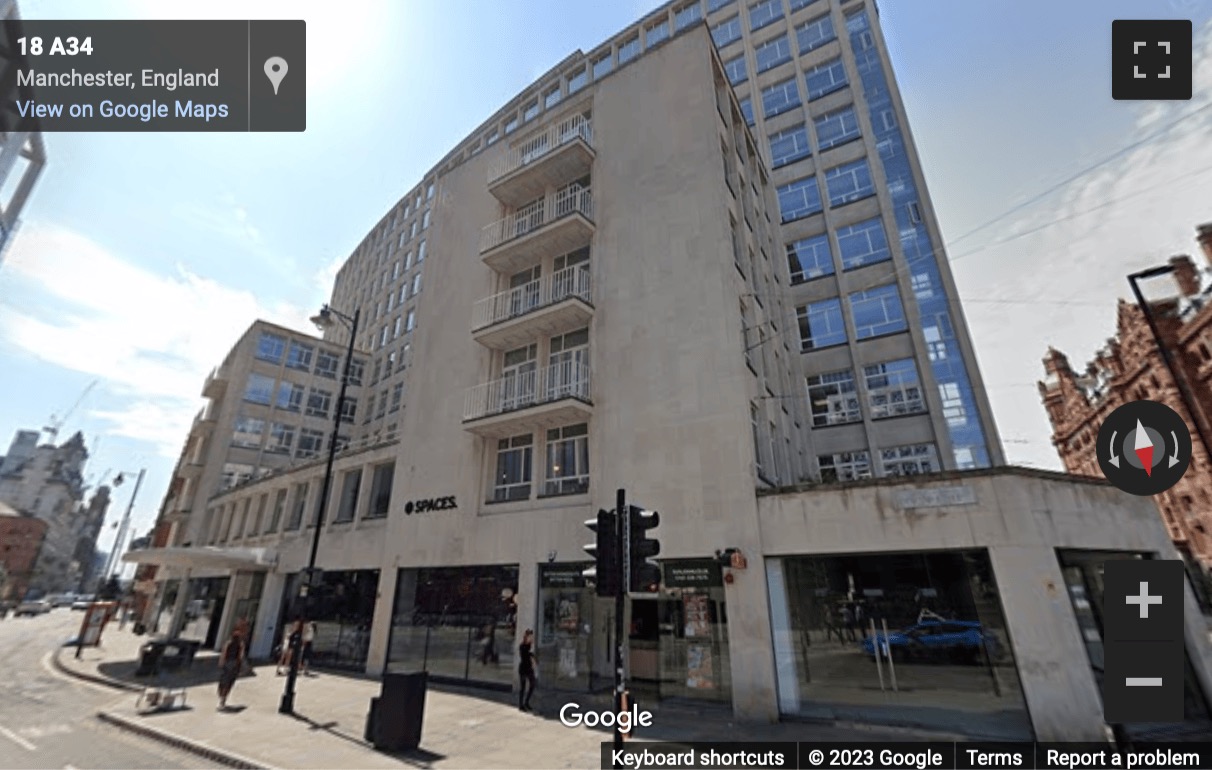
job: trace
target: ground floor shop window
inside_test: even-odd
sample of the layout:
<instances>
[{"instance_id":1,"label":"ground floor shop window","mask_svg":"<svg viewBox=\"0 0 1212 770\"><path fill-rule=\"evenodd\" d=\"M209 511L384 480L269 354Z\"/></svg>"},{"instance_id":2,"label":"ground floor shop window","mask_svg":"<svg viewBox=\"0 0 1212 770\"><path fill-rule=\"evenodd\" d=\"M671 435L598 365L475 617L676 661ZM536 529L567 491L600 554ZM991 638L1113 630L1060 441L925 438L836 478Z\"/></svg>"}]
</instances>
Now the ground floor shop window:
<instances>
[{"instance_id":1,"label":"ground floor shop window","mask_svg":"<svg viewBox=\"0 0 1212 770\"><path fill-rule=\"evenodd\" d=\"M222 640L218 639L219 627L231 579L223 576L214 578L195 578L188 581L189 597L185 606L183 625L177 637L181 638L201 641L204 648L213 648Z\"/></svg>"},{"instance_id":2,"label":"ground floor shop window","mask_svg":"<svg viewBox=\"0 0 1212 770\"><path fill-rule=\"evenodd\" d=\"M1093 675L1102 691L1104 671L1103 580L1105 562L1113 560L1150 558L1142 554L1126 552L1091 551L1064 549L1057 552L1066 585L1085 644ZM1208 698L1202 691L1188 655L1185 665L1184 718L1183 723L1132 724L1122 726L1128 736L1139 741L1205 738L1212 734L1212 718L1210 714Z\"/></svg>"},{"instance_id":3,"label":"ground floor shop window","mask_svg":"<svg viewBox=\"0 0 1212 770\"><path fill-rule=\"evenodd\" d=\"M925 727L972 732L1009 739L1030 739L1032 735L990 561L985 551L939 551L928 552L769 559L767 563L781 712L793 716L911 722Z\"/></svg>"},{"instance_id":4,"label":"ground floor shop window","mask_svg":"<svg viewBox=\"0 0 1212 770\"><path fill-rule=\"evenodd\" d=\"M388 671L426 671L434 678L468 681L507 689L512 687L516 655L516 618L518 565L489 565L483 566L401 569L398 573L387 664Z\"/></svg>"},{"instance_id":5,"label":"ground floor shop window","mask_svg":"<svg viewBox=\"0 0 1212 770\"><path fill-rule=\"evenodd\" d=\"M659 681L658 694L661 699L685 699L699 701L730 702L732 697L731 672L724 584L720 565L713 559L671 561L663 563L663 587L655 598L633 600L631 631L632 676L641 682L655 673Z\"/></svg>"},{"instance_id":6,"label":"ground floor shop window","mask_svg":"<svg viewBox=\"0 0 1212 770\"><path fill-rule=\"evenodd\" d=\"M367 663L374 610L379 583L380 570L353 570L349 571L326 571L318 573L306 597L290 601L290 597L299 597L299 575L292 575L287 584L282 621L277 626L287 631L295 619L303 618L316 624L310 661L313 666L363 671Z\"/></svg>"},{"instance_id":7,"label":"ground floor shop window","mask_svg":"<svg viewBox=\"0 0 1212 770\"><path fill-rule=\"evenodd\" d=\"M556 689L583 690L591 689L596 681L605 679L605 674L613 671L594 659L593 631L602 624L594 621L598 610L595 592L587 586L582 572L592 565L586 564L550 564L541 566L539 595L540 621L537 631L537 654L540 680Z\"/></svg>"}]
</instances>

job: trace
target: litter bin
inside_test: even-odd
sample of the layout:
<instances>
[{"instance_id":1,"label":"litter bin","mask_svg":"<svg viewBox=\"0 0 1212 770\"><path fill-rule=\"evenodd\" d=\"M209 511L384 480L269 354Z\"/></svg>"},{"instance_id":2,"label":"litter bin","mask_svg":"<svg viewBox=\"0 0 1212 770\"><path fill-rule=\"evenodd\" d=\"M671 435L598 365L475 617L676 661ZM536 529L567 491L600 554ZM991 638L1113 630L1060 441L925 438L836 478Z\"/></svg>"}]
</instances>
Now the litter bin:
<instances>
[{"instance_id":1,"label":"litter bin","mask_svg":"<svg viewBox=\"0 0 1212 770\"><path fill-rule=\"evenodd\" d=\"M427 672L389 673L383 675L380 697L372 699L366 727L366 737L378 750L395 751L415 749L420 745L427 684Z\"/></svg>"},{"instance_id":2,"label":"litter bin","mask_svg":"<svg viewBox=\"0 0 1212 770\"><path fill-rule=\"evenodd\" d=\"M147 676L159 673L159 665L165 651L165 645L161 642L148 642L141 646L139 666L135 672L135 676Z\"/></svg>"}]
</instances>

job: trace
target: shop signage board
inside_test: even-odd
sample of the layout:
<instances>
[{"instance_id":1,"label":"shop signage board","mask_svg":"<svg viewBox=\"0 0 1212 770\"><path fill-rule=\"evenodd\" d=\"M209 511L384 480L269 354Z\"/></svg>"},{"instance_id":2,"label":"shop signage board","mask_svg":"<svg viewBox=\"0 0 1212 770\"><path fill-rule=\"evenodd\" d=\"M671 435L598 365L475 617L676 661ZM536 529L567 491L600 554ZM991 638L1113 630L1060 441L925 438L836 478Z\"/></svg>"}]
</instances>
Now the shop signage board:
<instances>
[{"instance_id":1,"label":"shop signage board","mask_svg":"<svg viewBox=\"0 0 1212 770\"><path fill-rule=\"evenodd\" d=\"M955 486L920 489L902 490L896 494L895 504L898 509L905 510L921 508L946 507L977 504L977 498L974 488L967 486Z\"/></svg>"},{"instance_id":2,"label":"shop signage board","mask_svg":"<svg viewBox=\"0 0 1212 770\"><path fill-rule=\"evenodd\" d=\"M722 572L719 563L712 559L699 559L695 560L682 560L675 562L668 562L663 565L664 571L664 582L666 587L697 588L719 587L723 585Z\"/></svg>"},{"instance_id":3,"label":"shop signage board","mask_svg":"<svg viewBox=\"0 0 1212 770\"><path fill-rule=\"evenodd\" d=\"M551 567L543 568L541 572L541 587L548 588L580 588L585 586L584 570L590 568L592 564L586 563L582 565Z\"/></svg>"}]
</instances>

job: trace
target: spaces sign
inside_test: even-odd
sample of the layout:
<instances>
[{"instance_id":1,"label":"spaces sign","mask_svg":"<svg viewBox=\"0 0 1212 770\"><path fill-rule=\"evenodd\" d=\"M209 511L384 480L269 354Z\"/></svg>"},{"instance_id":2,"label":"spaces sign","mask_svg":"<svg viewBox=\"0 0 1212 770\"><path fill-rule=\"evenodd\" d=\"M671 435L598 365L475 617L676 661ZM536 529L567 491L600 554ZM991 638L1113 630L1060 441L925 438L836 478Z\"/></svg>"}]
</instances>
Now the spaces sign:
<instances>
[{"instance_id":1,"label":"spaces sign","mask_svg":"<svg viewBox=\"0 0 1212 770\"><path fill-rule=\"evenodd\" d=\"M430 511L449 510L457 508L456 499L455 495L435 498L422 499L406 502L404 508L405 514L422 513Z\"/></svg>"}]
</instances>

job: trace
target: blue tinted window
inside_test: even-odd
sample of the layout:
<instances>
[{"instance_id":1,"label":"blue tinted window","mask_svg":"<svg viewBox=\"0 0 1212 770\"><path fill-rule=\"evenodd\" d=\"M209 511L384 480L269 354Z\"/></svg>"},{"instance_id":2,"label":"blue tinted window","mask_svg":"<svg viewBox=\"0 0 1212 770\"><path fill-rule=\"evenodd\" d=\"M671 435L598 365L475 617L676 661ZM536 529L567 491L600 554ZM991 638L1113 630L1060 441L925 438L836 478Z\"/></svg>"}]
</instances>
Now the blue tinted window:
<instances>
[{"instance_id":1,"label":"blue tinted window","mask_svg":"<svg viewBox=\"0 0 1212 770\"><path fill-rule=\"evenodd\" d=\"M667 20L647 29L646 38L648 47L652 47L662 42L670 37L669 27Z\"/></svg>"},{"instance_id":2,"label":"blue tinted window","mask_svg":"<svg viewBox=\"0 0 1212 770\"><path fill-rule=\"evenodd\" d=\"M692 4L675 12L675 28L679 32L695 23L701 20L702 16L699 3L695 2Z\"/></svg>"},{"instance_id":3,"label":"blue tinted window","mask_svg":"<svg viewBox=\"0 0 1212 770\"><path fill-rule=\"evenodd\" d=\"M640 50L640 43L638 35L623 43L619 48L618 53L618 60L620 65L630 60L639 54Z\"/></svg>"},{"instance_id":4,"label":"blue tinted window","mask_svg":"<svg viewBox=\"0 0 1212 770\"><path fill-rule=\"evenodd\" d=\"M708 0L707 5L707 9L709 13L718 10L735 2L735 0Z\"/></svg>"},{"instance_id":5,"label":"blue tinted window","mask_svg":"<svg viewBox=\"0 0 1212 770\"><path fill-rule=\"evenodd\" d=\"M819 152L861 136L859 126L853 107L849 107L823 116L816 119L815 124Z\"/></svg>"},{"instance_id":6,"label":"blue tinted window","mask_svg":"<svg viewBox=\"0 0 1212 770\"><path fill-rule=\"evenodd\" d=\"M793 12L812 4L815 0L789 0L789 6L791 11Z\"/></svg>"},{"instance_id":7,"label":"blue tinted window","mask_svg":"<svg viewBox=\"0 0 1212 770\"><path fill-rule=\"evenodd\" d=\"M846 343L847 338L839 299L831 298L797 308L797 317L801 340L801 348L805 351Z\"/></svg>"},{"instance_id":8,"label":"blue tinted window","mask_svg":"<svg viewBox=\"0 0 1212 770\"><path fill-rule=\"evenodd\" d=\"M791 60L792 54L790 43L786 36L779 36L755 48L755 71L760 73Z\"/></svg>"},{"instance_id":9,"label":"blue tinted window","mask_svg":"<svg viewBox=\"0 0 1212 770\"><path fill-rule=\"evenodd\" d=\"M800 25L795 28L800 53L804 54L819 47L837 38L830 15L826 15Z\"/></svg>"},{"instance_id":10,"label":"blue tinted window","mask_svg":"<svg viewBox=\"0 0 1212 770\"><path fill-rule=\"evenodd\" d=\"M884 228L879 218L869 220L838 229L836 234L844 270L891 259L891 253Z\"/></svg>"},{"instance_id":11,"label":"blue tinted window","mask_svg":"<svg viewBox=\"0 0 1212 770\"><path fill-rule=\"evenodd\" d=\"M821 198L815 177L808 177L779 187L777 191L782 220L785 223L822 211Z\"/></svg>"},{"instance_id":12,"label":"blue tinted window","mask_svg":"<svg viewBox=\"0 0 1212 770\"><path fill-rule=\"evenodd\" d=\"M749 6L750 30L756 30L769 24L783 17L782 0L762 0Z\"/></svg>"},{"instance_id":13,"label":"blue tinted window","mask_svg":"<svg viewBox=\"0 0 1212 770\"><path fill-rule=\"evenodd\" d=\"M833 274L834 270L828 235L824 234L803 239L786 245L786 250L792 283L800 283L807 280Z\"/></svg>"},{"instance_id":14,"label":"blue tinted window","mask_svg":"<svg viewBox=\"0 0 1212 770\"><path fill-rule=\"evenodd\" d=\"M749 126L753 126L755 122L751 99L748 97L739 100L740 109L743 116Z\"/></svg>"},{"instance_id":15,"label":"blue tinted window","mask_svg":"<svg viewBox=\"0 0 1212 770\"><path fill-rule=\"evenodd\" d=\"M906 330L907 326L905 315L897 287L892 284L852 293L849 298L857 339L862 339Z\"/></svg>"},{"instance_id":16,"label":"blue tinted window","mask_svg":"<svg viewBox=\"0 0 1212 770\"><path fill-rule=\"evenodd\" d=\"M588 79L588 75L586 70L583 66L579 71L570 75L568 81L568 93L572 94L585 86Z\"/></svg>"},{"instance_id":17,"label":"blue tinted window","mask_svg":"<svg viewBox=\"0 0 1212 770\"><path fill-rule=\"evenodd\" d=\"M874 184L868 163L864 158L829 170L825 172L825 181L831 206L838 206L864 198L874 194Z\"/></svg>"},{"instance_id":18,"label":"blue tinted window","mask_svg":"<svg viewBox=\"0 0 1212 770\"><path fill-rule=\"evenodd\" d=\"M285 338L277 335L263 332L260 336L256 353L256 357L261 360L268 361L276 363L280 362L285 352L286 344Z\"/></svg>"},{"instance_id":19,"label":"blue tinted window","mask_svg":"<svg viewBox=\"0 0 1212 770\"><path fill-rule=\"evenodd\" d=\"M593 74L595 80L602 78L610 72L613 66L612 55L609 51L603 55L603 56L593 63Z\"/></svg>"},{"instance_id":20,"label":"blue tinted window","mask_svg":"<svg viewBox=\"0 0 1212 770\"><path fill-rule=\"evenodd\" d=\"M714 26L711 32L713 41L717 47L723 47L741 38L742 32L739 16L734 16Z\"/></svg>"},{"instance_id":21,"label":"blue tinted window","mask_svg":"<svg viewBox=\"0 0 1212 770\"><path fill-rule=\"evenodd\" d=\"M769 140L773 168L777 168L808 156L810 151L806 127L802 124L770 135Z\"/></svg>"},{"instance_id":22,"label":"blue tinted window","mask_svg":"<svg viewBox=\"0 0 1212 770\"><path fill-rule=\"evenodd\" d=\"M844 66L840 59L835 59L804 73L808 91L809 100L816 99L847 86L847 81Z\"/></svg>"},{"instance_id":23,"label":"blue tinted window","mask_svg":"<svg viewBox=\"0 0 1212 770\"><path fill-rule=\"evenodd\" d=\"M736 85L747 80L746 64L744 55L743 54L723 64L725 72L731 84Z\"/></svg>"},{"instance_id":24,"label":"blue tinted window","mask_svg":"<svg viewBox=\"0 0 1212 770\"><path fill-rule=\"evenodd\" d=\"M801 104L796 78L792 78L762 90L762 100L764 117L769 118L787 111Z\"/></svg>"}]
</instances>

